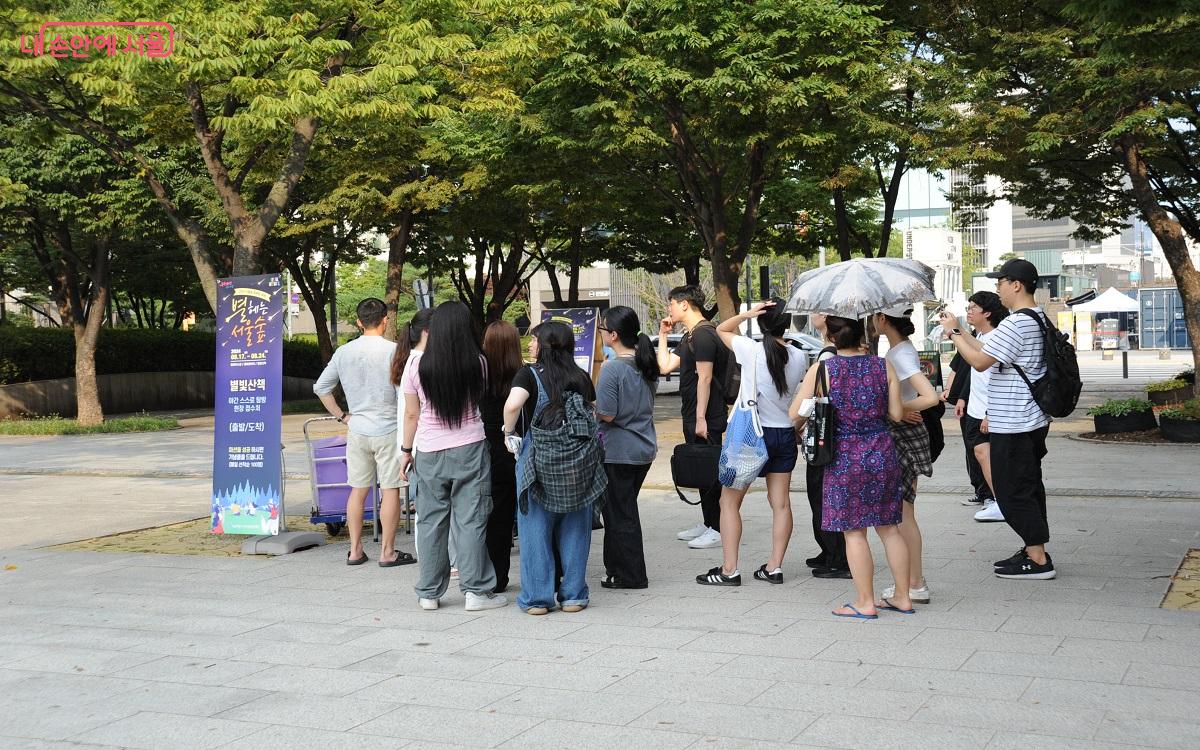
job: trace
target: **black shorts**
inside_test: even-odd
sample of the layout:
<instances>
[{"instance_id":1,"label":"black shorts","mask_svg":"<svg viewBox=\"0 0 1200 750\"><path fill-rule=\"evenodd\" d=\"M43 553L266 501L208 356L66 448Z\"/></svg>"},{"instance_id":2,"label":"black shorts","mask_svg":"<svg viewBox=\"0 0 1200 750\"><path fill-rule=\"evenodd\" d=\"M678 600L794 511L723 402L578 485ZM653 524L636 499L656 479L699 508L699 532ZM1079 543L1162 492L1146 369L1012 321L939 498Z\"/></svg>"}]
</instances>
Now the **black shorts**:
<instances>
[{"instance_id":1,"label":"black shorts","mask_svg":"<svg viewBox=\"0 0 1200 750\"><path fill-rule=\"evenodd\" d=\"M759 476L764 477L770 473L789 473L793 471L797 463L798 457L798 447L795 430L791 427L781 428L763 427L763 437L767 448L768 458Z\"/></svg>"},{"instance_id":2,"label":"black shorts","mask_svg":"<svg viewBox=\"0 0 1200 750\"><path fill-rule=\"evenodd\" d=\"M964 441L968 447L973 448L981 444L989 443L989 434L981 432L982 420L973 417L965 413L961 419L961 428Z\"/></svg>"}]
</instances>

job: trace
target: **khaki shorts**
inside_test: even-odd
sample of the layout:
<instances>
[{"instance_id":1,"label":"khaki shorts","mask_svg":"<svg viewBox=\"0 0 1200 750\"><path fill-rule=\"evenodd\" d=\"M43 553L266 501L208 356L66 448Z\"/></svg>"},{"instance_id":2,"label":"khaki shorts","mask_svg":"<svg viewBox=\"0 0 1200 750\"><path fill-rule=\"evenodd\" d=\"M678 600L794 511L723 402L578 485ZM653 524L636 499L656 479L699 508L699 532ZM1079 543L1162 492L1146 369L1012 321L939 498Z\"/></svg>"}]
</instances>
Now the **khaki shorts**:
<instances>
[{"instance_id":1,"label":"khaki shorts","mask_svg":"<svg viewBox=\"0 0 1200 750\"><path fill-rule=\"evenodd\" d=\"M346 453L348 484L353 488L372 488L377 480L382 489L399 488L402 484L399 467L399 452L396 441L398 434L394 431L385 435L377 436L365 436L349 432Z\"/></svg>"}]
</instances>

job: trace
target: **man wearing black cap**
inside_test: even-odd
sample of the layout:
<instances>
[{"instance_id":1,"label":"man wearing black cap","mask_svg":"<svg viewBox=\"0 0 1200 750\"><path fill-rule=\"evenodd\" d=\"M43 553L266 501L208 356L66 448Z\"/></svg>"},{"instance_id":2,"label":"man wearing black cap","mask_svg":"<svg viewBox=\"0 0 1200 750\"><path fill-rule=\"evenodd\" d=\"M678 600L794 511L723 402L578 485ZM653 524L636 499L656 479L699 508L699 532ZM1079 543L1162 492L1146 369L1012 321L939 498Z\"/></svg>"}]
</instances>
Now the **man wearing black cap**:
<instances>
[{"instance_id":1,"label":"man wearing black cap","mask_svg":"<svg viewBox=\"0 0 1200 750\"><path fill-rule=\"evenodd\" d=\"M1050 419L1038 406L1029 387L1016 369L1022 369L1030 382L1035 382L1046 373L1043 330L1030 314L1013 314L1004 319L984 344L960 327L955 316L943 313L942 325L961 356L977 371L991 370L988 387L987 419L990 438L993 490L1005 520L1023 540L1025 546L1013 556L995 563L995 575L1002 578L1044 580L1056 578L1056 571L1045 547L1049 534L1041 462L1046 453L1046 438ZM997 292L1004 306L1015 313L1029 311L1045 320L1045 314L1036 304L1033 294L1038 282L1038 272L1033 264L1022 259L1012 259L987 277L997 279Z\"/></svg>"}]
</instances>

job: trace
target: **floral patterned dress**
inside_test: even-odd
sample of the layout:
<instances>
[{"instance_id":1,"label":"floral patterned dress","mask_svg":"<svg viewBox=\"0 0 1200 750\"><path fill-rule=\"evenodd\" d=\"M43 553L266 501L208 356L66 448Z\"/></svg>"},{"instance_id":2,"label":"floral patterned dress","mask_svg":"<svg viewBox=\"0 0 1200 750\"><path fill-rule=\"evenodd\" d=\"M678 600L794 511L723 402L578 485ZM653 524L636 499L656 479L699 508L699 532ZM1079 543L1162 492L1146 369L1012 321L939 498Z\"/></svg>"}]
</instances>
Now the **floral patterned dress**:
<instances>
[{"instance_id":1,"label":"floral patterned dress","mask_svg":"<svg viewBox=\"0 0 1200 750\"><path fill-rule=\"evenodd\" d=\"M900 523L902 515L901 468L887 419L888 389L886 361L880 357L864 355L851 357L835 356L826 360L835 424L835 460L826 467L823 485L822 528L827 531L845 531Z\"/></svg>"}]
</instances>

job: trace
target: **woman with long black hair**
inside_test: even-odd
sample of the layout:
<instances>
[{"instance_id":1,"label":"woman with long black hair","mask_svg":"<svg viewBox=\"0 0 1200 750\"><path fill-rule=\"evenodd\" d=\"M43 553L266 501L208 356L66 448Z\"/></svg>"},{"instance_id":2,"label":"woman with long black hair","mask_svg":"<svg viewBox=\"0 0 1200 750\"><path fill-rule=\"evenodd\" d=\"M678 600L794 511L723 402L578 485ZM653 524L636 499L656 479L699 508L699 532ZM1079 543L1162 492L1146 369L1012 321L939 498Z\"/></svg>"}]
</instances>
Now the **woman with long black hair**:
<instances>
[{"instance_id":1,"label":"woman with long black hair","mask_svg":"<svg viewBox=\"0 0 1200 750\"><path fill-rule=\"evenodd\" d=\"M405 430L421 448L414 457L413 443L401 446L401 470L407 480L410 466L417 485L419 576L416 589L422 609L437 609L450 581L448 536L451 525L455 531L460 588L464 593L468 612L505 606L507 598L494 593L496 577L485 549L485 528L491 507L490 458L478 406L485 389L485 364L475 334L469 309L460 302L447 302L437 307L431 319L425 352L406 373L401 386L406 401Z\"/></svg>"},{"instance_id":2,"label":"woman with long black hair","mask_svg":"<svg viewBox=\"0 0 1200 750\"><path fill-rule=\"evenodd\" d=\"M579 612L589 604L589 591L586 580L586 565L591 542L593 503L602 498L606 481L602 468L578 465L555 467L558 478L592 470L599 480L587 492L570 496L549 495L553 477L541 477L534 473L533 429L550 429L565 418L570 391L577 393L588 406L596 399L590 377L573 361L574 337L571 325L553 319L536 326L531 351L537 361L522 368L513 380L512 389L504 408L504 430L506 444L517 457L518 501L518 529L520 540L521 592L517 599L518 607L532 615L545 615L559 604L564 612ZM556 555L561 564L562 577L556 598ZM517 437L518 422L524 425L522 437ZM587 452L580 450L580 461Z\"/></svg>"},{"instance_id":3,"label":"woman with long black hair","mask_svg":"<svg viewBox=\"0 0 1200 750\"><path fill-rule=\"evenodd\" d=\"M509 580L510 560L516 503L515 461L504 445L503 429L503 411L514 377L523 365L519 332L512 323L501 320L490 323L484 331L483 352L487 363L486 386L480 408L491 457L491 482L493 507L487 522L486 539L488 552L496 574L496 594L506 590Z\"/></svg>"},{"instance_id":4,"label":"woman with long black hair","mask_svg":"<svg viewBox=\"0 0 1200 750\"><path fill-rule=\"evenodd\" d=\"M743 400L755 402L768 457L759 475L766 478L767 498L772 510L772 550L768 560L753 573L754 579L774 584L783 584L782 562L793 530L789 482L798 457L795 431L788 409L794 394L805 374L807 359L804 353L788 344L783 335L791 324L791 315L784 311L784 300L775 298L754 305L748 310L721 323L716 329L723 343L732 350L741 367ZM748 488L721 487L721 517L723 564L697 576L695 581L703 585L739 586L741 582L738 557L742 528L740 508ZM739 333L742 323L756 318L763 335L761 344Z\"/></svg>"},{"instance_id":5,"label":"woman with long black hair","mask_svg":"<svg viewBox=\"0 0 1200 750\"><path fill-rule=\"evenodd\" d=\"M648 584L637 496L658 449L653 410L659 370L653 345L641 329L637 313L627 306L614 306L602 312L599 330L602 343L612 349L615 357L602 365L598 381L596 405L605 452L604 468L608 478L607 500L602 510L604 525L603 557L606 575L601 584L604 588L645 589Z\"/></svg>"}]
</instances>

